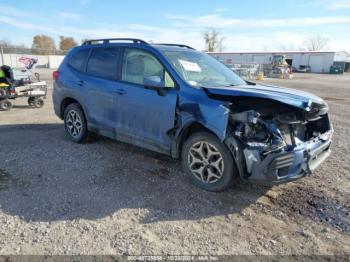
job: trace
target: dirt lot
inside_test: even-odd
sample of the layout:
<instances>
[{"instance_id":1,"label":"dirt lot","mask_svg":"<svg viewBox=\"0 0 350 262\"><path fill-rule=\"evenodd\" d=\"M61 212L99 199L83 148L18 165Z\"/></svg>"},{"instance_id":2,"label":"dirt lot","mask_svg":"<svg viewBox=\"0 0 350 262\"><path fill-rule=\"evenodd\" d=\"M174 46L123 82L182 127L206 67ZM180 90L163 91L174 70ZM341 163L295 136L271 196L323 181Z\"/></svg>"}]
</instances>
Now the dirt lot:
<instances>
[{"instance_id":1,"label":"dirt lot","mask_svg":"<svg viewBox=\"0 0 350 262\"><path fill-rule=\"evenodd\" d=\"M271 188L240 183L227 192L219 193L209 193L196 188L190 184L181 169L179 163L159 154L99 137L95 141L80 145L74 144L65 137L62 122L54 115L50 95L43 109L29 109L25 100L16 100L14 109L9 112L0 112L0 254L206 254L336 254L350 252L350 131L349 127L350 107L350 75L340 76L308 74L299 74L292 80L264 80L264 82L298 88L313 92L327 100L335 130L332 155L312 176L299 181Z\"/></svg>"}]
</instances>

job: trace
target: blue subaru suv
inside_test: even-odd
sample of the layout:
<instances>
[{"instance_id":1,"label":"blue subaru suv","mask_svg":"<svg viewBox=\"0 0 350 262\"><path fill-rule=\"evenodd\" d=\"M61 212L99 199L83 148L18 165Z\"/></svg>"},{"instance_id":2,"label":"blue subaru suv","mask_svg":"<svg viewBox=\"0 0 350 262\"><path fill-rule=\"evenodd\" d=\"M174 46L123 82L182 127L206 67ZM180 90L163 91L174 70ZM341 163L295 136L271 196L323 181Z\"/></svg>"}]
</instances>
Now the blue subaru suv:
<instances>
[{"instance_id":1,"label":"blue subaru suv","mask_svg":"<svg viewBox=\"0 0 350 262\"><path fill-rule=\"evenodd\" d=\"M100 39L86 41L83 45L73 48L67 55L57 71L53 72L54 82L53 100L55 112L64 122L66 133L71 140L78 143L85 141L91 131L108 137L181 159L184 170L195 185L210 191L221 191L232 185L236 178L271 185L294 180L308 175L329 156L333 129L327 114L328 106L321 98L306 92L291 89L253 83L243 80L227 67L208 55L185 45L167 44L150 44L138 39Z\"/></svg>"}]
</instances>

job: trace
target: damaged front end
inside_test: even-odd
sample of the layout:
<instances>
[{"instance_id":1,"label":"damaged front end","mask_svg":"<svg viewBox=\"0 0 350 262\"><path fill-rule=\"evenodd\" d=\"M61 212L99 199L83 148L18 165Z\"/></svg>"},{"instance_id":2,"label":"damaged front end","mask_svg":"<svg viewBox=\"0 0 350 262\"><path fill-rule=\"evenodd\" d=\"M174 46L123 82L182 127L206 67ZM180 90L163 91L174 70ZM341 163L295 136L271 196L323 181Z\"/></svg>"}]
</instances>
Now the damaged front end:
<instances>
[{"instance_id":1,"label":"damaged front end","mask_svg":"<svg viewBox=\"0 0 350 262\"><path fill-rule=\"evenodd\" d=\"M311 174L314 169L329 156L331 140L333 129L327 114L328 108L326 104L307 103L304 109L298 108L268 99L244 98L241 97L229 104L230 112L229 122L226 141L234 155L240 174L243 179L266 184L273 184L291 181L305 176Z\"/></svg>"}]
</instances>

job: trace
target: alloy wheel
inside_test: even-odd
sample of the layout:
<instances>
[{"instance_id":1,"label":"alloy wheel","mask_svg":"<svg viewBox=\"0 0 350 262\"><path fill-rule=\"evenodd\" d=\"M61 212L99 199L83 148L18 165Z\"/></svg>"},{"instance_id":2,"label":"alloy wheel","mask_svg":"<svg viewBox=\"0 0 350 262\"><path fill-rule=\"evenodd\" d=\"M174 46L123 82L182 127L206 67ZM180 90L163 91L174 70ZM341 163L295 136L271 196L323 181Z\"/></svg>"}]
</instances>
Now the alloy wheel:
<instances>
[{"instance_id":1,"label":"alloy wheel","mask_svg":"<svg viewBox=\"0 0 350 262\"><path fill-rule=\"evenodd\" d=\"M224 161L222 156L219 150L213 145L208 142L204 141L200 141L192 145L189 151L188 156L188 164L190 169L192 173L196 178L202 182L207 183L214 183L218 181L222 178L224 169Z\"/></svg>"},{"instance_id":2,"label":"alloy wheel","mask_svg":"<svg viewBox=\"0 0 350 262\"><path fill-rule=\"evenodd\" d=\"M71 136L75 138L79 136L81 134L83 125L81 119L81 118L77 112L73 110L70 110L66 116L66 119L65 119L67 130Z\"/></svg>"}]
</instances>

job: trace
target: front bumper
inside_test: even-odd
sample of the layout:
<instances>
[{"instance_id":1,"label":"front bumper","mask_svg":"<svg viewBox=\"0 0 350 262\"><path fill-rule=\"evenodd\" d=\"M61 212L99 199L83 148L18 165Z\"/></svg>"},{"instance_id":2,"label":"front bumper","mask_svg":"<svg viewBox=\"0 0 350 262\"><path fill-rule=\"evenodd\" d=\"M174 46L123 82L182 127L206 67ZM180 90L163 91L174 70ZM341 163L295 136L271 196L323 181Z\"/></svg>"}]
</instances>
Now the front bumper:
<instances>
[{"instance_id":1,"label":"front bumper","mask_svg":"<svg viewBox=\"0 0 350 262\"><path fill-rule=\"evenodd\" d=\"M311 141L299 143L292 151L287 151L276 153L271 153L261 160L256 157L248 154L253 154L253 151L247 150L245 153L246 159L251 159L248 161L254 161L250 163L248 180L256 183L263 184L272 185L289 182L309 175L330 155L331 138L334 130L330 130L330 131Z\"/></svg>"}]
</instances>

